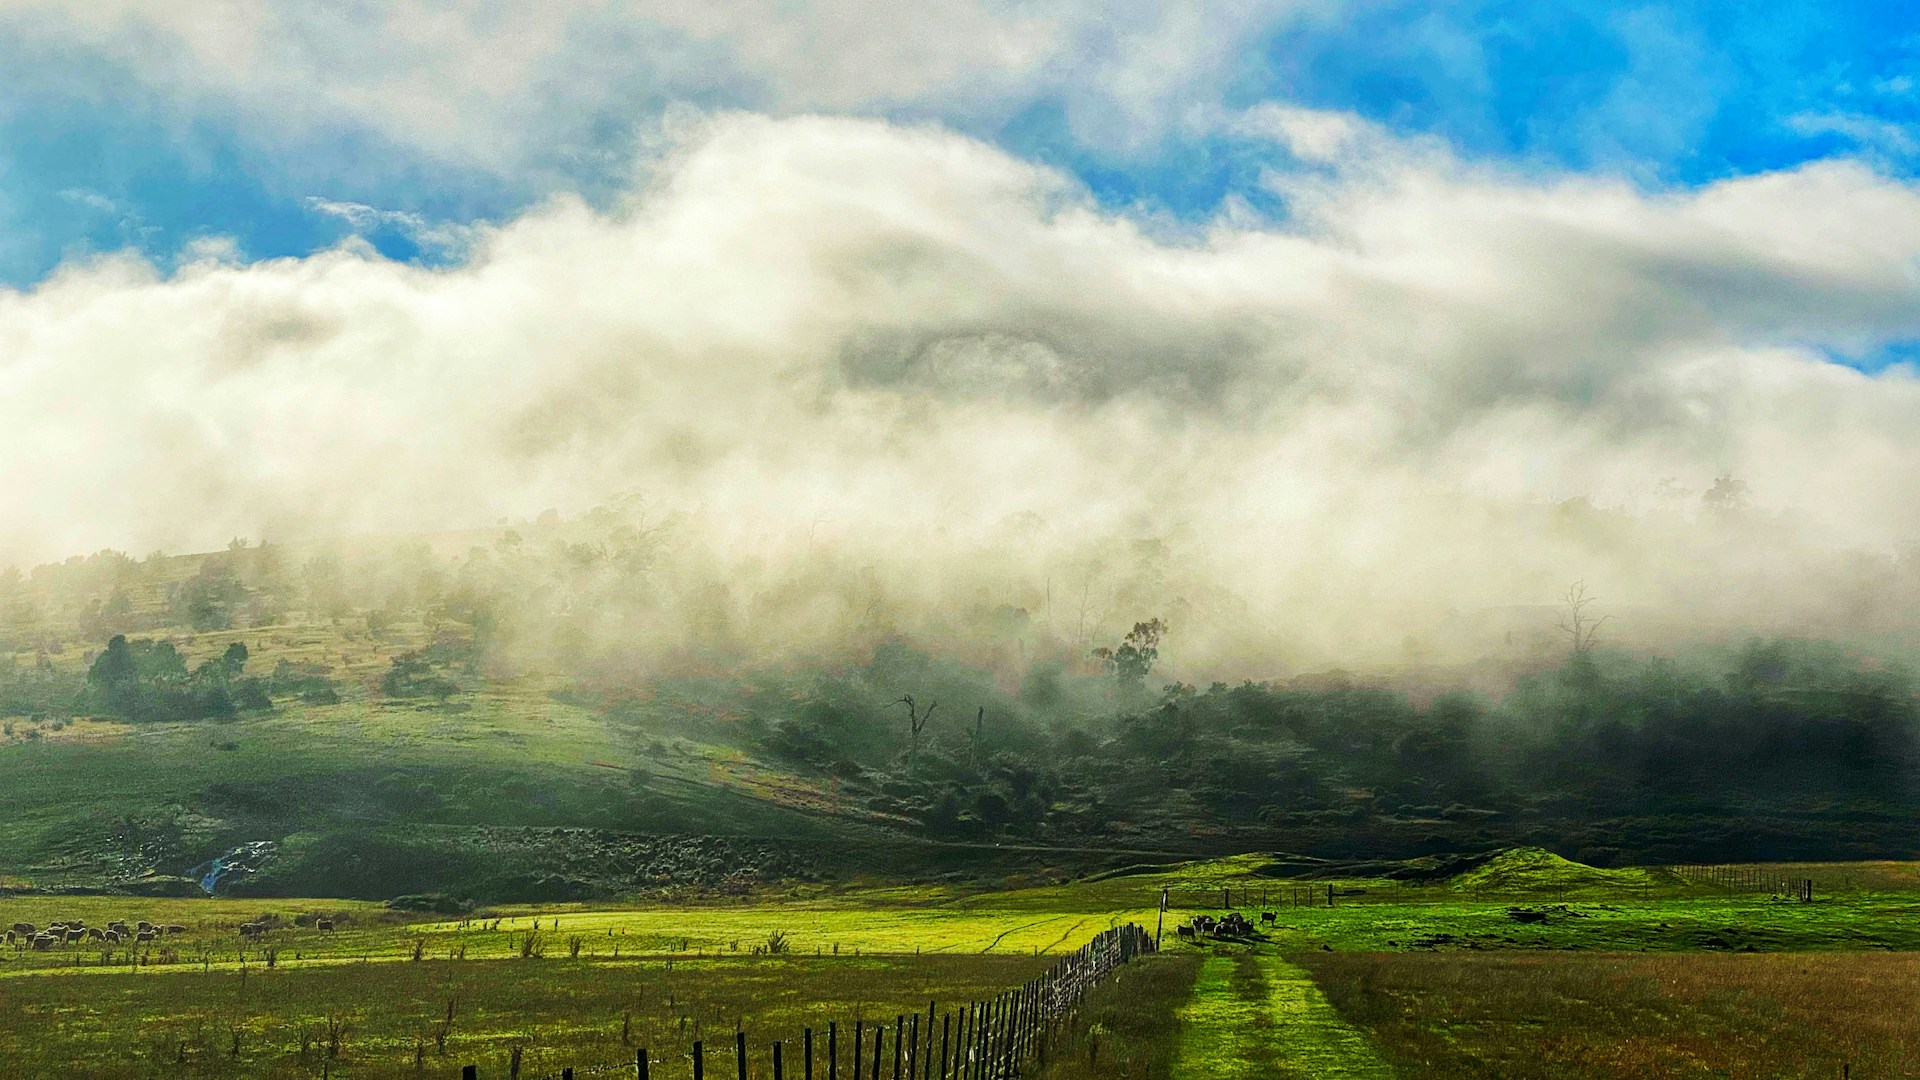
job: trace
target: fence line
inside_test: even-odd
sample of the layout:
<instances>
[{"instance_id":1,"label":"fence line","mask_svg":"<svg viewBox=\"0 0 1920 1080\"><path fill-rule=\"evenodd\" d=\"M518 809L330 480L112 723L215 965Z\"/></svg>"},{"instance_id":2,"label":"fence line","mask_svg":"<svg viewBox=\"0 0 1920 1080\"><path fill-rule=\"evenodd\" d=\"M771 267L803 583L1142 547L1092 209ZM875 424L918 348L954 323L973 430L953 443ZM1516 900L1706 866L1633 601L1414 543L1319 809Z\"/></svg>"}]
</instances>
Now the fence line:
<instances>
[{"instance_id":1,"label":"fence line","mask_svg":"<svg viewBox=\"0 0 1920 1080\"><path fill-rule=\"evenodd\" d=\"M1088 993L1116 968L1156 949L1153 935L1134 923L1102 932L1038 977L988 1000L965 1003L939 1014L939 1038L935 1038L937 1002L930 1002L922 1026L919 1013L897 1015L891 1029L891 1073L883 1075L890 1032L883 1020L868 1028L863 1019L854 1023L850 1068L843 1070L838 1023L827 1024L824 1080L1011 1080L1030 1061L1044 1066L1049 1042L1080 1006ZM774 1080L789 1080L787 1046L777 1039L760 1051L750 1050L745 1031L736 1031L732 1052L711 1052L700 1039L691 1043L690 1070L675 1070L675 1075L707 1080L709 1063L715 1067L714 1080L723 1080L729 1062L736 1080L749 1080L751 1057L763 1055ZM667 1059L656 1059L642 1046L631 1062L572 1068L528 1080L565 1080L598 1075L634 1076L639 1080L668 1080ZM816 1080L815 1029L805 1027L792 1080ZM462 1066L461 1080L481 1080L477 1065ZM509 1071L508 1080L520 1080L516 1065Z\"/></svg>"}]
</instances>

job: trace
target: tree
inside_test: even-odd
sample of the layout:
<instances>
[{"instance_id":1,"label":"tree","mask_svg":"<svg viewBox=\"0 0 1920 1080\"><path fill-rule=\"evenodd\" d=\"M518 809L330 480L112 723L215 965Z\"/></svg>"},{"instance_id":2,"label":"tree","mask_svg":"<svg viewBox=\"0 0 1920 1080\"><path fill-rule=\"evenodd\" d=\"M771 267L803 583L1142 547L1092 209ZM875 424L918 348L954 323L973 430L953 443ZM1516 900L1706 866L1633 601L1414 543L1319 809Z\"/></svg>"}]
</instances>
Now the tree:
<instances>
[{"instance_id":1,"label":"tree","mask_svg":"<svg viewBox=\"0 0 1920 1080\"><path fill-rule=\"evenodd\" d=\"M109 641L105 649L93 662L88 675L88 682L98 689L114 711L126 713L137 693L138 666L127 638L123 635L115 635Z\"/></svg>"},{"instance_id":2,"label":"tree","mask_svg":"<svg viewBox=\"0 0 1920 1080\"><path fill-rule=\"evenodd\" d=\"M1093 657L1101 661L1115 677L1124 690L1139 691L1158 656L1158 647L1167 629L1162 619L1156 617L1146 622L1136 623L1124 638L1119 649L1098 648L1093 651Z\"/></svg>"},{"instance_id":3,"label":"tree","mask_svg":"<svg viewBox=\"0 0 1920 1080\"><path fill-rule=\"evenodd\" d=\"M229 560L222 557L209 557L203 560L197 573L174 589L171 599L175 621L199 631L222 630L232 627L234 612L248 599L248 591L238 579Z\"/></svg>"},{"instance_id":4,"label":"tree","mask_svg":"<svg viewBox=\"0 0 1920 1080\"><path fill-rule=\"evenodd\" d=\"M1711 488L1702 494L1701 501L1703 507L1710 513L1722 516L1735 514L1747 508L1750 489L1747 483L1730 475L1723 475L1716 478Z\"/></svg>"},{"instance_id":5,"label":"tree","mask_svg":"<svg viewBox=\"0 0 1920 1080\"><path fill-rule=\"evenodd\" d=\"M893 704L904 704L908 711L911 733L909 760L912 761L917 759L919 737L937 706L937 701L931 702L923 712L919 711L912 696L904 696Z\"/></svg>"},{"instance_id":6,"label":"tree","mask_svg":"<svg viewBox=\"0 0 1920 1080\"><path fill-rule=\"evenodd\" d=\"M1595 620L1584 610L1598 599L1588 595L1584 581L1578 581L1569 586L1561 601L1565 611L1557 628L1569 635L1572 655L1576 657L1582 656L1592 648L1600 626L1613 617L1608 615Z\"/></svg>"}]
</instances>

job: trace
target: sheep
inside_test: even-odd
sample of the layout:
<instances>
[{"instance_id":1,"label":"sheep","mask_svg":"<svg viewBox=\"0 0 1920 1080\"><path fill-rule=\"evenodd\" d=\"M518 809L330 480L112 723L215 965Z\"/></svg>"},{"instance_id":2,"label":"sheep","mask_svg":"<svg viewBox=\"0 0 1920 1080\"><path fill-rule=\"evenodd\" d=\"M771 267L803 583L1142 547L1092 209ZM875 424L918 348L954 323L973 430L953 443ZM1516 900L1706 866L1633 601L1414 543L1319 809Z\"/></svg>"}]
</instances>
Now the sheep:
<instances>
[{"instance_id":1,"label":"sheep","mask_svg":"<svg viewBox=\"0 0 1920 1080\"><path fill-rule=\"evenodd\" d=\"M85 930L80 928L72 928L67 931L64 939L65 943L70 944L82 941L87 937Z\"/></svg>"},{"instance_id":2,"label":"sheep","mask_svg":"<svg viewBox=\"0 0 1920 1080\"><path fill-rule=\"evenodd\" d=\"M168 924L163 928L165 933L171 935L185 933L187 929L186 926L178 924Z\"/></svg>"},{"instance_id":3,"label":"sheep","mask_svg":"<svg viewBox=\"0 0 1920 1080\"><path fill-rule=\"evenodd\" d=\"M44 951L50 948L55 942L55 938L50 934L42 933L34 936L31 940L32 948L37 951Z\"/></svg>"},{"instance_id":4,"label":"sheep","mask_svg":"<svg viewBox=\"0 0 1920 1080\"><path fill-rule=\"evenodd\" d=\"M119 930L110 929L103 932L103 940L111 944L117 944L121 942L122 938L122 934Z\"/></svg>"},{"instance_id":5,"label":"sheep","mask_svg":"<svg viewBox=\"0 0 1920 1080\"><path fill-rule=\"evenodd\" d=\"M145 943L153 941L157 935L155 931L150 929L146 930L138 931L136 935L136 943Z\"/></svg>"},{"instance_id":6,"label":"sheep","mask_svg":"<svg viewBox=\"0 0 1920 1080\"><path fill-rule=\"evenodd\" d=\"M12 925L11 930L18 935L29 937L33 935L38 931L34 924L27 922L17 922Z\"/></svg>"},{"instance_id":7,"label":"sheep","mask_svg":"<svg viewBox=\"0 0 1920 1080\"><path fill-rule=\"evenodd\" d=\"M104 940L105 934L100 928L94 927L90 927L85 930L87 938L94 941Z\"/></svg>"},{"instance_id":8,"label":"sheep","mask_svg":"<svg viewBox=\"0 0 1920 1080\"><path fill-rule=\"evenodd\" d=\"M1177 937L1189 940L1197 940L1196 932L1194 927L1190 925L1181 925L1177 927Z\"/></svg>"},{"instance_id":9,"label":"sheep","mask_svg":"<svg viewBox=\"0 0 1920 1080\"><path fill-rule=\"evenodd\" d=\"M1273 924L1277 922L1277 913L1269 911L1263 911L1260 916L1261 922L1267 924Z\"/></svg>"},{"instance_id":10,"label":"sheep","mask_svg":"<svg viewBox=\"0 0 1920 1080\"><path fill-rule=\"evenodd\" d=\"M334 920L326 918L317 919L315 925L318 930L331 932L334 928Z\"/></svg>"}]
</instances>

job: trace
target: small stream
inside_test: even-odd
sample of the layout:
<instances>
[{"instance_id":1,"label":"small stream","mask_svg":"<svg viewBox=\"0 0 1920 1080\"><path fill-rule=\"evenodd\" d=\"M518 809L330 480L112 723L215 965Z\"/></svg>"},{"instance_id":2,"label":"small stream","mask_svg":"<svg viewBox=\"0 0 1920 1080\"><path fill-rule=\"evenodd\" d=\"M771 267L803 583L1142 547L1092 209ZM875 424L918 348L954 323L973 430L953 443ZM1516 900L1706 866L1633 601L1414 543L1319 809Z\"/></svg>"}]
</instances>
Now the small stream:
<instances>
[{"instance_id":1,"label":"small stream","mask_svg":"<svg viewBox=\"0 0 1920 1080\"><path fill-rule=\"evenodd\" d=\"M270 861L277 851L277 842L270 840L257 840L244 843L220 856L187 871L186 876L197 878L201 886L209 895L213 895L223 880L238 874L252 874Z\"/></svg>"}]
</instances>

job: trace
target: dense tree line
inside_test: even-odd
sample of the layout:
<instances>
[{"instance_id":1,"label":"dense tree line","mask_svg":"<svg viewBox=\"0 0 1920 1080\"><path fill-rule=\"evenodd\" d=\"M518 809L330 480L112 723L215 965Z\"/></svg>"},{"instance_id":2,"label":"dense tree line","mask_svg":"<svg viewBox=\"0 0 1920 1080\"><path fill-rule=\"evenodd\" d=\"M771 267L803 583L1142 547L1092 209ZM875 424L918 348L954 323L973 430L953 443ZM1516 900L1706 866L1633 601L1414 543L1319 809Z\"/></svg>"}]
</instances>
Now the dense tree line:
<instances>
[{"instance_id":1,"label":"dense tree line","mask_svg":"<svg viewBox=\"0 0 1920 1080\"><path fill-rule=\"evenodd\" d=\"M1122 823L1180 833L1196 825L1245 830L1351 829L1372 821L1428 822L1453 835L1519 822L1708 817L1729 819L1760 812L1839 822L1865 815L1909 819L1920 805L1920 724L1912 675L1819 642L1755 641L1714 667L1583 651L1558 668L1530 675L1503 697L1412 690L1383 681L1336 675L1281 682L1167 686L1152 700L1134 703L1098 678L1040 675L1010 695L980 675L900 644L881 651L870 665L812 679L801 689L777 680L756 688L746 705L752 737L769 753L858 787L876 811L910 818L935 835L1086 835ZM907 689L944 706L916 754L900 696Z\"/></svg>"}]
</instances>

